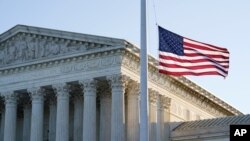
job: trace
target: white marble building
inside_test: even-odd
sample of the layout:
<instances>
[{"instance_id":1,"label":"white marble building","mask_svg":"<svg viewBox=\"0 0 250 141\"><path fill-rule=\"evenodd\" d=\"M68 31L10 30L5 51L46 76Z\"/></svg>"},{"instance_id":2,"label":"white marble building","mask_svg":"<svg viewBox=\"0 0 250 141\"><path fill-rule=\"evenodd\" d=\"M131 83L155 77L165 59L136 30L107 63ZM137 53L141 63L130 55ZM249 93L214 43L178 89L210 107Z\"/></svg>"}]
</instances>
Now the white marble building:
<instances>
[{"instance_id":1,"label":"white marble building","mask_svg":"<svg viewBox=\"0 0 250 141\"><path fill-rule=\"evenodd\" d=\"M138 141L139 134L139 49L132 44L124 40L55 30L34 27L21 25L18 25L0 35L0 137L0 141ZM237 115L243 114L237 110L210 93L184 77L171 77L157 73L157 61L153 58L149 56L149 98L150 104L149 109L150 141L168 141L170 136L169 129L170 122L185 121Z\"/></svg>"}]
</instances>

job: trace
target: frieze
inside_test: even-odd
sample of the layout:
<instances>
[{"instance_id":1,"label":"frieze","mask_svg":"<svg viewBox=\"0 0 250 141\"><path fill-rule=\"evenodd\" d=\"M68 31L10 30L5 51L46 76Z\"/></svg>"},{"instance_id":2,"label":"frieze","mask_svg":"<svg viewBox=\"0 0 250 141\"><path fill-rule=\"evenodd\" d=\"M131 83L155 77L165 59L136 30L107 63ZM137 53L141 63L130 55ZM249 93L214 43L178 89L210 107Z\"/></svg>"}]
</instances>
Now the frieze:
<instances>
[{"instance_id":1,"label":"frieze","mask_svg":"<svg viewBox=\"0 0 250 141\"><path fill-rule=\"evenodd\" d=\"M80 52L84 52L95 49L96 50L99 48L106 48L112 46L110 45L100 44L91 42L70 40L61 38L54 37L50 37L38 35L25 33L19 33L13 37L2 43L0 43L0 66L4 66L12 64L19 64L24 62L28 62L32 60L36 60L46 58L57 57L66 54L76 53Z\"/></svg>"},{"instance_id":2,"label":"frieze","mask_svg":"<svg viewBox=\"0 0 250 141\"><path fill-rule=\"evenodd\" d=\"M98 58L90 60L88 60L76 63L72 63L61 67L60 70L61 73L67 73L74 72L85 71L96 70L110 67L115 66L116 66L119 59L119 56L112 56L114 57L102 58Z\"/></svg>"},{"instance_id":3,"label":"frieze","mask_svg":"<svg viewBox=\"0 0 250 141\"><path fill-rule=\"evenodd\" d=\"M98 56L88 57L89 55L82 56L64 59L62 60L57 60L43 63L35 64L27 66L23 66L16 68L0 71L0 76L2 75L1 79L0 80L0 85L2 84L6 84L10 83L23 81L28 80L31 78L42 79L40 78L48 77L61 74L71 73L76 72L80 72L96 70L101 70L105 68L110 68L115 66L119 66L120 62L121 62L121 58L119 55L119 50L115 51L117 52L113 52L113 56L109 55L109 51L105 52L101 55ZM10 77L14 77L16 79L9 79ZM22 75L18 75L18 73L22 73ZM106 56L105 57L102 55L106 54ZM32 71L34 70L39 70L37 71ZM115 53L117 53L118 52L117 56ZM10 75L12 76L7 76Z\"/></svg>"},{"instance_id":4,"label":"frieze","mask_svg":"<svg viewBox=\"0 0 250 141\"><path fill-rule=\"evenodd\" d=\"M10 79L10 76L5 76L7 75L2 76L0 80L0 85L2 84L6 84L11 83L23 81L27 80L31 78L39 78L41 79L45 77L52 76L59 73L59 68L55 68L51 69L39 70L38 72L34 72L30 71L28 73L24 73L21 75L13 75L14 79Z\"/></svg>"}]
</instances>

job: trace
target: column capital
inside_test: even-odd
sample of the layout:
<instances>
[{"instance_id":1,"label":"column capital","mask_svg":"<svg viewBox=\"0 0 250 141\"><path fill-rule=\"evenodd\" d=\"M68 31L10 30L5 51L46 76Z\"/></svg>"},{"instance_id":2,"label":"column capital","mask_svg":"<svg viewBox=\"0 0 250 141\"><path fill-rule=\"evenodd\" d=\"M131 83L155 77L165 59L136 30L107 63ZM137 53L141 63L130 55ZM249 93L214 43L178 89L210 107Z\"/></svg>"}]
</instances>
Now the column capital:
<instances>
[{"instance_id":1,"label":"column capital","mask_svg":"<svg viewBox=\"0 0 250 141\"><path fill-rule=\"evenodd\" d=\"M34 101L43 101L44 100L44 96L45 90L44 88L36 87L30 87L32 88L28 88L27 90L30 96L31 96L31 100Z\"/></svg>"},{"instance_id":2,"label":"column capital","mask_svg":"<svg viewBox=\"0 0 250 141\"><path fill-rule=\"evenodd\" d=\"M169 110L171 105L171 98L167 97L164 97L162 101L163 104L162 104L164 108L164 109Z\"/></svg>"},{"instance_id":3,"label":"column capital","mask_svg":"<svg viewBox=\"0 0 250 141\"><path fill-rule=\"evenodd\" d=\"M156 103L157 102L157 98L159 94L160 96L159 92L155 91L156 90L149 89L149 101L152 103Z\"/></svg>"},{"instance_id":4,"label":"column capital","mask_svg":"<svg viewBox=\"0 0 250 141\"><path fill-rule=\"evenodd\" d=\"M139 84L137 82L131 81L130 81L127 86L127 96L139 96L140 91Z\"/></svg>"},{"instance_id":5,"label":"column capital","mask_svg":"<svg viewBox=\"0 0 250 141\"><path fill-rule=\"evenodd\" d=\"M164 105L163 107L165 99L162 95L157 95L157 109L159 110L163 110L164 109Z\"/></svg>"},{"instance_id":6,"label":"column capital","mask_svg":"<svg viewBox=\"0 0 250 141\"><path fill-rule=\"evenodd\" d=\"M154 99L152 101L157 103L158 106L157 106L159 110L163 110L164 109L169 110L171 102L171 98L165 96L158 93L159 92L155 92L151 94L151 99Z\"/></svg>"},{"instance_id":7,"label":"column capital","mask_svg":"<svg viewBox=\"0 0 250 141\"><path fill-rule=\"evenodd\" d=\"M79 82L83 90L84 94L84 96L88 96L94 94L96 95L96 91L97 81L93 79L88 79L84 80L80 80Z\"/></svg>"},{"instance_id":8,"label":"column capital","mask_svg":"<svg viewBox=\"0 0 250 141\"><path fill-rule=\"evenodd\" d=\"M52 87L54 91L54 93L55 93L57 97L68 97L69 96L70 88L66 83L60 83L52 85Z\"/></svg>"},{"instance_id":9,"label":"column capital","mask_svg":"<svg viewBox=\"0 0 250 141\"><path fill-rule=\"evenodd\" d=\"M112 90L118 88L118 89L121 88L125 89L125 88L128 78L127 76L119 74L115 74L117 75L112 75L107 77L107 78L109 81L110 85L112 89Z\"/></svg>"},{"instance_id":10,"label":"column capital","mask_svg":"<svg viewBox=\"0 0 250 141\"><path fill-rule=\"evenodd\" d=\"M5 104L16 104L17 102L17 94L15 92L11 91L6 91L8 92L4 92L4 96Z\"/></svg>"}]
</instances>

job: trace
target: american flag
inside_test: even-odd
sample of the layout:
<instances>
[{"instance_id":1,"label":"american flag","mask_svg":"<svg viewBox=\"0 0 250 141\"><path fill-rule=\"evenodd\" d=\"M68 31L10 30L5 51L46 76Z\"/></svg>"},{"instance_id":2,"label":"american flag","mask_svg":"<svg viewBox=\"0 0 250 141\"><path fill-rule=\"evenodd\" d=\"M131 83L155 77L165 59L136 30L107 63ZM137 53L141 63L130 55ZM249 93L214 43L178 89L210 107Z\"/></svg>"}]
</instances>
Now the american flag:
<instances>
[{"instance_id":1,"label":"american flag","mask_svg":"<svg viewBox=\"0 0 250 141\"><path fill-rule=\"evenodd\" d=\"M196 41L181 36L167 30L159 26L158 28L159 32L159 72L165 74L177 76L188 75L193 75L197 76L204 75L220 75L226 77L228 73L229 65L229 53L227 49Z\"/></svg>"}]
</instances>

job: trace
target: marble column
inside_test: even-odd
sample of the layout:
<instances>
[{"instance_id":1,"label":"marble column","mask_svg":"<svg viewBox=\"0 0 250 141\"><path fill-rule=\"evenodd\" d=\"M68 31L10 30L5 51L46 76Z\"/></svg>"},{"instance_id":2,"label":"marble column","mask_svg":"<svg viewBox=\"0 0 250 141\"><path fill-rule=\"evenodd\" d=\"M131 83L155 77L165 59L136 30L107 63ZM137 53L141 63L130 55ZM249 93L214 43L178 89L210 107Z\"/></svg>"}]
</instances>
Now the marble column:
<instances>
[{"instance_id":1,"label":"marble column","mask_svg":"<svg viewBox=\"0 0 250 141\"><path fill-rule=\"evenodd\" d=\"M120 75L114 75L107 78L109 79L111 83L112 99L112 105L111 109L112 113L111 118L111 141L124 141L125 139L125 132L124 128L125 124L124 109L124 102L125 84L125 77Z\"/></svg>"},{"instance_id":2,"label":"marble column","mask_svg":"<svg viewBox=\"0 0 250 141\"><path fill-rule=\"evenodd\" d=\"M56 139L56 116L57 112L56 99L55 100L53 96L53 99L52 96L49 102L49 141L55 141Z\"/></svg>"},{"instance_id":3,"label":"marble column","mask_svg":"<svg viewBox=\"0 0 250 141\"><path fill-rule=\"evenodd\" d=\"M156 101L157 107L157 118L156 133L156 141L161 141L163 140L163 136L164 120L164 108L163 106L164 102L164 98L163 96L158 94L157 97L157 103Z\"/></svg>"},{"instance_id":4,"label":"marble column","mask_svg":"<svg viewBox=\"0 0 250 141\"><path fill-rule=\"evenodd\" d=\"M171 99L167 97L166 98L165 96L163 105L164 109L163 114L164 114L163 119L164 126L163 129L164 127L163 132L163 140L166 141L170 141L170 131L171 133L170 128L170 123L169 125L170 121L170 113Z\"/></svg>"},{"instance_id":5,"label":"marble column","mask_svg":"<svg viewBox=\"0 0 250 141\"><path fill-rule=\"evenodd\" d=\"M62 83L60 84L53 85L53 87L57 97L57 108L56 125L56 141L69 141L69 89L67 85L68 84Z\"/></svg>"},{"instance_id":6,"label":"marble column","mask_svg":"<svg viewBox=\"0 0 250 141\"><path fill-rule=\"evenodd\" d=\"M96 130L96 81L91 79L89 80L85 80L80 82L83 86L84 94L84 98L83 123L83 141L96 141L96 135L97 137Z\"/></svg>"},{"instance_id":7,"label":"marble column","mask_svg":"<svg viewBox=\"0 0 250 141\"><path fill-rule=\"evenodd\" d=\"M100 93L100 141L110 141L111 139L111 92L109 88L103 88Z\"/></svg>"},{"instance_id":8,"label":"marble column","mask_svg":"<svg viewBox=\"0 0 250 141\"><path fill-rule=\"evenodd\" d=\"M127 100L127 128L126 126L127 132L127 141L139 141L139 85L134 82L132 82L128 85Z\"/></svg>"},{"instance_id":9,"label":"marble column","mask_svg":"<svg viewBox=\"0 0 250 141\"><path fill-rule=\"evenodd\" d=\"M23 121L23 141L30 141L31 124L31 105L29 104L25 104L23 108L23 116L24 114Z\"/></svg>"},{"instance_id":10,"label":"marble column","mask_svg":"<svg viewBox=\"0 0 250 141\"><path fill-rule=\"evenodd\" d=\"M157 116L157 111L156 98L157 100L156 95L158 95L154 92L150 91L149 101L150 99L149 106L149 141L156 141L156 135L157 137L156 132Z\"/></svg>"},{"instance_id":11,"label":"marble column","mask_svg":"<svg viewBox=\"0 0 250 141\"><path fill-rule=\"evenodd\" d=\"M12 92L7 92L5 96L5 118L4 135L4 141L15 141L16 137L16 128L17 112L17 103L16 94Z\"/></svg>"},{"instance_id":12,"label":"marble column","mask_svg":"<svg viewBox=\"0 0 250 141\"><path fill-rule=\"evenodd\" d=\"M28 89L29 94L30 93L32 101L32 105L31 120L31 133L30 140L33 141L43 141L43 123L44 117L43 119L44 113L44 90L41 88L30 88L32 89Z\"/></svg>"},{"instance_id":13,"label":"marble column","mask_svg":"<svg viewBox=\"0 0 250 141\"><path fill-rule=\"evenodd\" d=\"M73 136L73 140L76 141L82 141L83 139L82 140L83 126L83 96L79 94L75 95L74 96L74 121Z\"/></svg>"}]
</instances>

